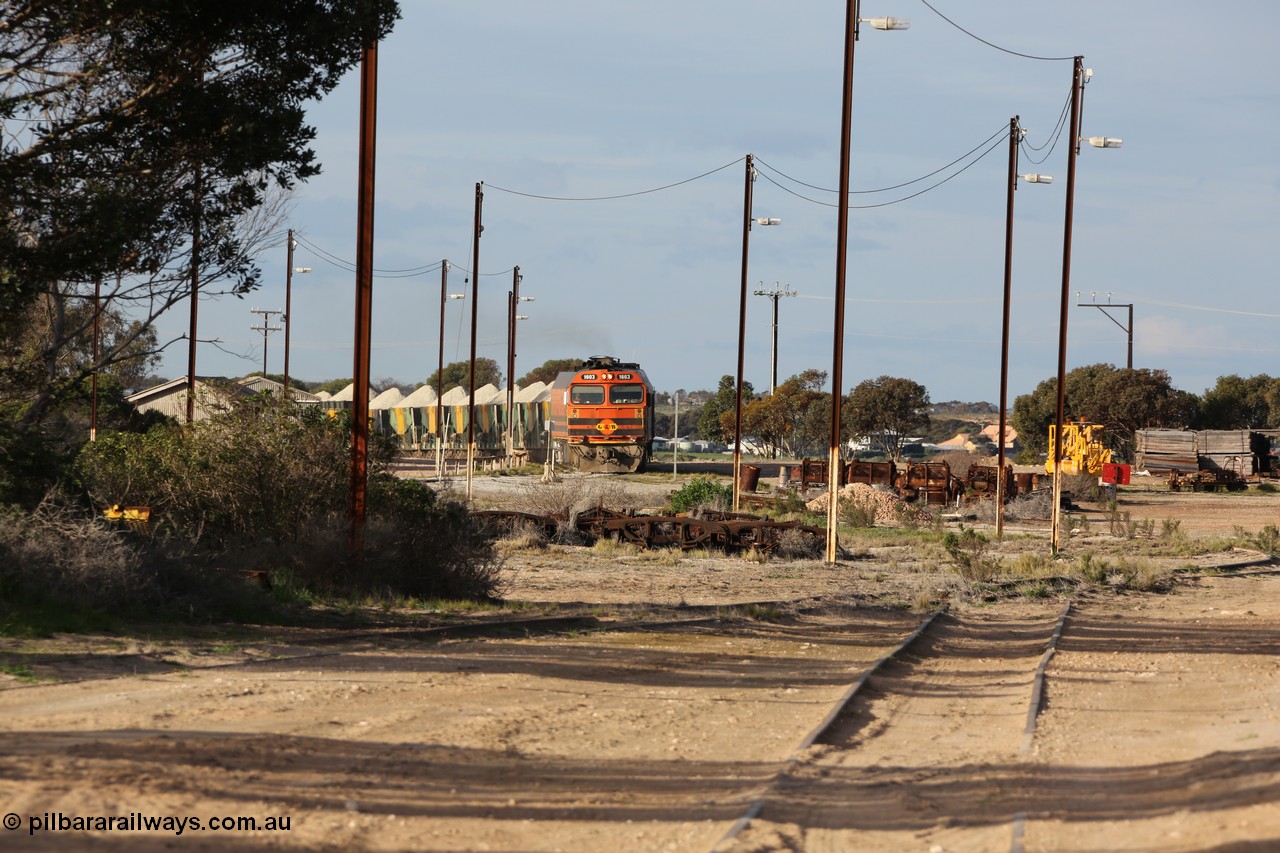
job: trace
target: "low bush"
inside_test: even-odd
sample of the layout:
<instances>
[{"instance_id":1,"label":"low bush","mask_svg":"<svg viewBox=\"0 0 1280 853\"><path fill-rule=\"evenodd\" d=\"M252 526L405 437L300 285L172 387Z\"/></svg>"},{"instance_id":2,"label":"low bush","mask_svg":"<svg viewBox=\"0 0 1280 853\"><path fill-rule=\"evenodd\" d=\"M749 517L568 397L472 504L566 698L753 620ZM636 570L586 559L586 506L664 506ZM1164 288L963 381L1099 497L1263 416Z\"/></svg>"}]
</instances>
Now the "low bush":
<instances>
[{"instance_id":1,"label":"low bush","mask_svg":"<svg viewBox=\"0 0 1280 853\"><path fill-rule=\"evenodd\" d=\"M986 556L990 546L989 538L971 528L962 528L959 533L949 532L944 536L943 547L954 563L960 576L967 581L987 581L999 574L1001 570L1000 560Z\"/></svg>"},{"instance_id":2,"label":"low bush","mask_svg":"<svg viewBox=\"0 0 1280 853\"><path fill-rule=\"evenodd\" d=\"M206 561L192 560L190 553L172 543L139 537L115 526L62 495L53 492L30 514L12 511L0 516L0 597L5 633L35 613L46 627L73 626L87 620L98 624L120 618L209 620L263 618L274 608L266 592L233 573L214 571Z\"/></svg>"},{"instance_id":3,"label":"low bush","mask_svg":"<svg viewBox=\"0 0 1280 853\"><path fill-rule=\"evenodd\" d=\"M690 511L699 508L726 510L732 505L732 488L707 477L696 477L674 493L669 499L667 510L677 513Z\"/></svg>"},{"instance_id":4,"label":"low bush","mask_svg":"<svg viewBox=\"0 0 1280 853\"><path fill-rule=\"evenodd\" d=\"M101 437L82 452L77 468L86 492L99 504L117 503L150 506L154 543L180 544L196 561L283 571L311 595L490 599L498 595L498 565L493 547L462 503L442 497L423 484L386 475L387 449L373 442L361 549L352 553L347 505L350 481L350 434L343 420L267 399L188 426L160 426L143 435L114 434Z\"/></svg>"}]
</instances>

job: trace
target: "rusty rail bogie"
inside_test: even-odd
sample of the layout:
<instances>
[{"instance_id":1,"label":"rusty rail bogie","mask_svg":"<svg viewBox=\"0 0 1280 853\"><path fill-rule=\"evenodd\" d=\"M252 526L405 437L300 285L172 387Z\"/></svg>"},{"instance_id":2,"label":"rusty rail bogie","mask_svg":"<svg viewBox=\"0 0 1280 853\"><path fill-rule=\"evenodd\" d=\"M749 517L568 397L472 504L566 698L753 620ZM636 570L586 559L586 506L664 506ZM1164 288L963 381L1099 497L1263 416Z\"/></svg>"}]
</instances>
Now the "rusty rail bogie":
<instances>
[{"instance_id":1,"label":"rusty rail bogie","mask_svg":"<svg viewBox=\"0 0 1280 853\"><path fill-rule=\"evenodd\" d=\"M598 506L578 514L573 520L573 528L587 539L596 540L605 538L647 549L666 548L742 551L754 550L771 553L777 550L786 531L797 529L818 540L824 539L825 533L821 528L804 525L797 521L773 521L742 513L703 511L698 518L688 514L639 516ZM541 532L548 539L552 538L568 523L564 517L505 510L477 510L472 513L494 535L526 528Z\"/></svg>"}]
</instances>

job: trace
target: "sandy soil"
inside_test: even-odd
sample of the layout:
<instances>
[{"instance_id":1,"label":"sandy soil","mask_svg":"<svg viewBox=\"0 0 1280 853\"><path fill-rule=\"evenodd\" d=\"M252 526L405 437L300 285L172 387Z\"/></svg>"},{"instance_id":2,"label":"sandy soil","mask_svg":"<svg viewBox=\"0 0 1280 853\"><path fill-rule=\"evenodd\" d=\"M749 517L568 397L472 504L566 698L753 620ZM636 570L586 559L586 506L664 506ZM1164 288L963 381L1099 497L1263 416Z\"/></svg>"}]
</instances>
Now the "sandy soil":
<instances>
[{"instance_id":1,"label":"sandy soil","mask_svg":"<svg viewBox=\"0 0 1280 853\"><path fill-rule=\"evenodd\" d=\"M0 675L0 803L20 824L0 835L12 850L306 849L311 850L695 851L852 850L1280 850L1280 577L1257 565L1240 575L1190 575L1165 595L1098 588L1075 595L1058 652L1047 666L1046 704L1029 739L1025 732L1032 677L1066 596L991 601L964 595L952 568L896 548L868 548L838 565L627 554L606 558L585 549L551 548L508 555L509 598L527 603L511 614L425 614L415 623L350 632L263 629L177 639L70 637L0 643L9 675ZM1209 538L1276 523L1280 498L1267 495L1135 495L1122 508ZM910 604L950 600L924 644L891 663L813 748L798 748L867 667L894 647L923 617ZM32 822L131 814L159 818L199 817L202 829L31 832ZM422 626L562 615L577 618L514 630L432 634ZM210 817L289 818L289 830L211 830ZM486 500L527 499L532 486L500 477ZM1217 550L1198 559L1202 565L1258 563L1258 553ZM721 843L737 819L754 806L759 811L739 836ZM643 482L626 486L657 500L671 484Z\"/></svg>"}]
</instances>

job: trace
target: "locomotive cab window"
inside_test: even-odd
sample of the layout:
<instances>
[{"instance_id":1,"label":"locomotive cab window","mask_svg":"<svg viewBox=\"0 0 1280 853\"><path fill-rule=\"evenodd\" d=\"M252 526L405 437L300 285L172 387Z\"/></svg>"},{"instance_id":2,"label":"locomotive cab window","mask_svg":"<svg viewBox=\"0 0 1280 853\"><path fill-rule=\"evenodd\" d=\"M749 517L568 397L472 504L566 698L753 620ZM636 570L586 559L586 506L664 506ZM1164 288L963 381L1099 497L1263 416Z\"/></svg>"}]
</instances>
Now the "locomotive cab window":
<instances>
[{"instance_id":1,"label":"locomotive cab window","mask_svg":"<svg viewBox=\"0 0 1280 853\"><path fill-rule=\"evenodd\" d=\"M571 387L570 396L572 405L598 405L605 403L605 394L604 387L600 385L576 385Z\"/></svg>"},{"instance_id":2,"label":"locomotive cab window","mask_svg":"<svg viewBox=\"0 0 1280 853\"><path fill-rule=\"evenodd\" d=\"M644 386L639 384L611 385L609 396L611 404L620 405L638 405L644 403Z\"/></svg>"}]
</instances>

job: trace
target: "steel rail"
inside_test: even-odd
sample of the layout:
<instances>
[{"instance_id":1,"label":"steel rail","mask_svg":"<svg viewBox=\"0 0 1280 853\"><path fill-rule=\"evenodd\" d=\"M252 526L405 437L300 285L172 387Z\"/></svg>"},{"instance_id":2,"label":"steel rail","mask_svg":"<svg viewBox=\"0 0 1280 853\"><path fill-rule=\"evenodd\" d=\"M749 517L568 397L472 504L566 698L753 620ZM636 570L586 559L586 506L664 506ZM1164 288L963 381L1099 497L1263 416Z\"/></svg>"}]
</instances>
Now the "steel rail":
<instances>
[{"instance_id":1,"label":"steel rail","mask_svg":"<svg viewBox=\"0 0 1280 853\"><path fill-rule=\"evenodd\" d=\"M862 672L856 680L850 684L817 726L807 734L766 785L766 793L754 801L712 848L712 853L723 849L725 845L734 840L764 808L768 793L801 759L802 754L827 732L853 701L874 674L917 641L931 625L937 617L947 610L945 606L932 612L909 635L890 651L878 659Z\"/></svg>"},{"instance_id":2,"label":"steel rail","mask_svg":"<svg viewBox=\"0 0 1280 853\"><path fill-rule=\"evenodd\" d=\"M866 683L886 665L919 640L938 617L946 611L945 607L933 612L900 644L861 673L836 702L823 719L800 743L780 768L766 784L764 792L749 806L712 848L712 853L722 851L762 813L770 794L777 784L801 762L803 753L824 736L858 696ZM1043 704L1048 664L1055 654L1073 605L1069 600L1054 623L1054 628L1038 663L1034 675L1021 752L1029 751ZM1021 853L1026 814L1020 812L1014 816L1011 853Z\"/></svg>"}]
</instances>

